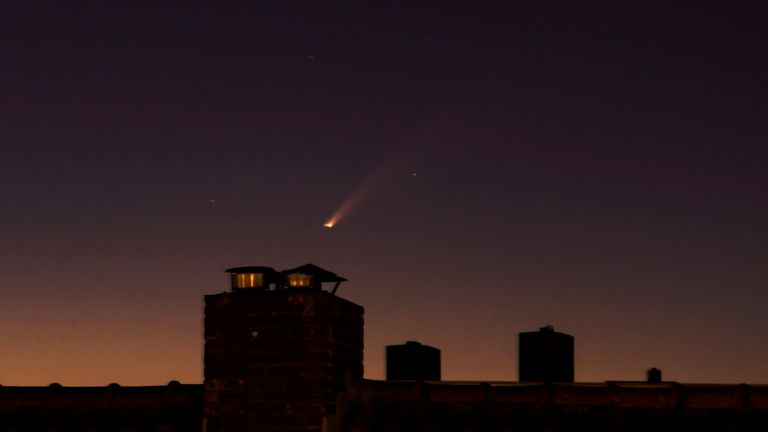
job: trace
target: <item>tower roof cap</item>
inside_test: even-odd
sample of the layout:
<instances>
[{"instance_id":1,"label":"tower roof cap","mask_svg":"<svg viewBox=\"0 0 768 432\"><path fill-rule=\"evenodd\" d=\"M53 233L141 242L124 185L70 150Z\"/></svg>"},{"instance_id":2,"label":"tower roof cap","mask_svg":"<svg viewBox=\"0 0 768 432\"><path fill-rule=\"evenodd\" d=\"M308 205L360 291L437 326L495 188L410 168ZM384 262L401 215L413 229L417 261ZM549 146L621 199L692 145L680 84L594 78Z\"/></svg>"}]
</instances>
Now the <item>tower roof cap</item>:
<instances>
[{"instance_id":1,"label":"tower roof cap","mask_svg":"<svg viewBox=\"0 0 768 432\"><path fill-rule=\"evenodd\" d=\"M291 269L284 270L281 272L283 275L299 273L314 276L318 282L342 282L348 280L342 277L341 277L334 273L310 263Z\"/></svg>"},{"instance_id":2,"label":"tower roof cap","mask_svg":"<svg viewBox=\"0 0 768 432\"><path fill-rule=\"evenodd\" d=\"M241 267L234 267L226 269L225 272L230 273L259 273L274 274L278 273L274 269L270 267L260 266L243 266Z\"/></svg>"}]
</instances>

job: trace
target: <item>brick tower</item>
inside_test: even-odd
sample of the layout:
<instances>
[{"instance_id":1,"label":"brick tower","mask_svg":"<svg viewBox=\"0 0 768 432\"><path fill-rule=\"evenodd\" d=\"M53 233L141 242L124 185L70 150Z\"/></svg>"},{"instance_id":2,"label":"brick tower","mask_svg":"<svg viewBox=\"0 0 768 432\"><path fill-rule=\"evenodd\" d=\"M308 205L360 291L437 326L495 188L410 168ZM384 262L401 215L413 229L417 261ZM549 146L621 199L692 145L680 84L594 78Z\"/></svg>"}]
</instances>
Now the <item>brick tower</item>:
<instances>
[{"instance_id":1,"label":"brick tower","mask_svg":"<svg viewBox=\"0 0 768 432\"><path fill-rule=\"evenodd\" d=\"M204 413L204 430L210 432L271 431L321 431L326 417L335 412L334 400L346 376L362 379L363 365L363 307L334 295L338 285L346 279L310 264L279 273L268 267L240 267L227 270L231 275L232 291L205 296ZM331 292L323 290L323 283L336 283Z\"/></svg>"}]
</instances>

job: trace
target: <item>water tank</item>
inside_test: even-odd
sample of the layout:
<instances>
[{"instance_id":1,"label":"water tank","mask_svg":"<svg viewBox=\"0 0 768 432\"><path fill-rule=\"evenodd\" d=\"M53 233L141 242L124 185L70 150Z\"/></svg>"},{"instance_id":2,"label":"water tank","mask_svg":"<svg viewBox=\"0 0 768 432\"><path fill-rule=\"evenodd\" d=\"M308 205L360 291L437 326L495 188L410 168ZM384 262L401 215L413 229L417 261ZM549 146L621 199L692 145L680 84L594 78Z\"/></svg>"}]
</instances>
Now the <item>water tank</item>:
<instances>
[{"instance_id":1,"label":"water tank","mask_svg":"<svg viewBox=\"0 0 768 432\"><path fill-rule=\"evenodd\" d=\"M574 382L574 338L567 334L556 332L552 326L546 326L535 332L523 332L519 334L519 381L556 382Z\"/></svg>"},{"instance_id":2,"label":"water tank","mask_svg":"<svg viewBox=\"0 0 768 432\"><path fill-rule=\"evenodd\" d=\"M648 369L647 372L647 382L652 383L661 383L662 381L662 372L660 369L653 367L655 368Z\"/></svg>"},{"instance_id":3,"label":"water tank","mask_svg":"<svg viewBox=\"0 0 768 432\"><path fill-rule=\"evenodd\" d=\"M404 344L398 345L391 345L386 347L386 372L387 380L439 381L441 378L441 353L439 349L413 341L409 341Z\"/></svg>"}]
</instances>

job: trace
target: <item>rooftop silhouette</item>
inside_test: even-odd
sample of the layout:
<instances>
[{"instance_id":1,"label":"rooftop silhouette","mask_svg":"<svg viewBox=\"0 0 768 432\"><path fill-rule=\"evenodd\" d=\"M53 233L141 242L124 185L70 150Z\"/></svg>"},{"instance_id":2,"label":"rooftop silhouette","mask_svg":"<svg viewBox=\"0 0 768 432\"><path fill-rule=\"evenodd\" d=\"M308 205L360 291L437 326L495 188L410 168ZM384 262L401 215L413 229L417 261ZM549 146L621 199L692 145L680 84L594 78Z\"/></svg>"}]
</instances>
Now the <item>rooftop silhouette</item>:
<instances>
[{"instance_id":1,"label":"rooftop silhouette","mask_svg":"<svg viewBox=\"0 0 768 432\"><path fill-rule=\"evenodd\" d=\"M441 381L441 350L413 341L387 347L387 380L363 379L363 307L335 295L338 285L346 279L310 263L296 268L280 271L261 266L236 267L226 270L231 276L230 291L205 296L204 384L181 384L174 381L165 386L125 387L113 383L105 387L0 387L0 431L90 431L94 430L234 432L243 431L501 431L643 431L724 430L755 431L768 430L768 386L739 384L727 385L685 384L663 380L660 369L649 368L646 381L616 381L600 383L574 383L574 338L547 325L534 332L520 332L520 382L487 381L473 382Z\"/></svg>"}]
</instances>

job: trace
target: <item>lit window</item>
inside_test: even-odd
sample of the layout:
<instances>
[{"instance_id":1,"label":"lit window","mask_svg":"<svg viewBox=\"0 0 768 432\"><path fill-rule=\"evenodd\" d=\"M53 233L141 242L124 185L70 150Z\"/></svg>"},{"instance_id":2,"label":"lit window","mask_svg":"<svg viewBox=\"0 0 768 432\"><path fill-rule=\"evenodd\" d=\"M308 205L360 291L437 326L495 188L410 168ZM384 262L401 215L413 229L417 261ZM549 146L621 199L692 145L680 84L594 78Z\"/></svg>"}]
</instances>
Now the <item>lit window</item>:
<instances>
[{"instance_id":1,"label":"lit window","mask_svg":"<svg viewBox=\"0 0 768 432\"><path fill-rule=\"evenodd\" d=\"M296 273L287 275L287 283L289 287L301 288L302 287L310 287L312 283L312 276L310 275L299 273Z\"/></svg>"},{"instance_id":2,"label":"lit window","mask_svg":"<svg viewBox=\"0 0 768 432\"><path fill-rule=\"evenodd\" d=\"M231 277L232 277L232 287L237 289L260 288L264 287L264 275L261 273L233 273Z\"/></svg>"}]
</instances>

